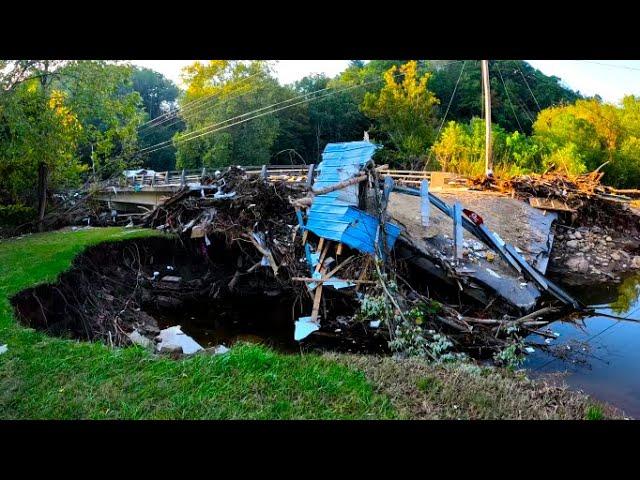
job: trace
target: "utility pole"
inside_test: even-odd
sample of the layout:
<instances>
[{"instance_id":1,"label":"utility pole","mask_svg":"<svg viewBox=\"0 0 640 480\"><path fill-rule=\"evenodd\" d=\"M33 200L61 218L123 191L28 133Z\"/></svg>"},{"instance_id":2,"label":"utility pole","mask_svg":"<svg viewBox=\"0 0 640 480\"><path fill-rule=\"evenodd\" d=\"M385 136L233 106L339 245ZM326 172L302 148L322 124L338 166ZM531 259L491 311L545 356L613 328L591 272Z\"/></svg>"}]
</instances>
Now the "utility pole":
<instances>
[{"instance_id":1,"label":"utility pole","mask_svg":"<svg viewBox=\"0 0 640 480\"><path fill-rule=\"evenodd\" d=\"M486 176L492 176L493 174L492 152L491 129L491 103L489 79L489 69L488 60L481 60L484 103L486 131L485 138L485 172Z\"/></svg>"}]
</instances>

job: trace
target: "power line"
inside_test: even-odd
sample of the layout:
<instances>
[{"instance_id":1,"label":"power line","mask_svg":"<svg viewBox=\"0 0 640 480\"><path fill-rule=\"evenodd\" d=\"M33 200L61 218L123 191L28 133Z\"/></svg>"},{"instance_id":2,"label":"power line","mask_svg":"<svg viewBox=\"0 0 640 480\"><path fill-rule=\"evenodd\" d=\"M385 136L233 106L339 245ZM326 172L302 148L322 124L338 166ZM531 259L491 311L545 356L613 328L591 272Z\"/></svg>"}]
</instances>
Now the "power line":
<instances>
[{"instance_id":1,"label":"power line","mask_svg":"<svg viewBox=\"0 0 640 480\"><path fill-rule=\"evenodd\" d=\"M519 64L517 63L516 62L516 67L517 67L525 83L535 102L540 113L541 109L542 110L538 102L538 101L528 83L524 74L520 68Z\"/></svg>"},{"instance_id":2,"label":"power line","mask_svg":"<svg viewBox=\"0 0 640 480\"><path fill-rule=\"evenodd\" d=\"M205 126L197 130L187 133L175 141L183 140L187 137L199 133L203 131L243 117L248 116L273 107L305 97L325 91L332 87L327 87L313 92L309 92L263 107L250 111L210 125ZM145 151L159 146L163 144L168 144L172 142L172 140L167 140L167 141L142 149L137 153L146 153Z\"/></svg>"},{"instance_id":3,"label":"power line","mask_svg":"<svg viewBox=\"0 0 640 480\"><path fill-rule=\"evenodd\" d=\"M185 120L184 114L191 115L195 113L200 107L206 107L198 112L198 114L201 114L215 107L218 107L227 103L234 99L242 97L255 92L259 89L255 88L250 90L225 99L221 101L208 105L203 104L187 112L182 112L182 116L176 115L171 118L166 119L165 121L174 120L170 123L164 125L164 128L167 128L180 122ZM152 130L154 126L155 128L165 122L161 122L147 129L145 132L139 133L139 137L142 138L149 134Z\"/></svg>"},{"instance_id":4,"label":"power line","mask_svg":"<svg viewBox=\"0 0 640 480\"><path fill-rule=\"evenodd\" d=\"M247 116L302 97L307 97L321 91L328 90L330 87L286 100L249 112L231 118L215 124L204 127L196 131L190 133L187 135L199 134L186 139L184 137L175 139L175 143L179 144L183 144L200 137L209 134L270 114L298 105L325 98L343 92L357 88L361 88L366 86L384 81L384 78L335 90L316 97L308 98L295 103L283 106L279 108L267 111L217 128L218 126L236 119ZM156 148L149 147L138 152L147 154L167 147L171 145L161 145L164 143L169 143L173 141L162 142L155 146ZM405 75L404 73L400 73L393 76L394 78Z\"/></svg>"},{"instance_id":5,"label":"power line","mask_svg":"<svg viewBox=\"0 0 640 480\"><path fill-rule=\"evenodd\" d=\"M502 75L500 66L499 62L495 65L497 65L500 78L505 89L505 92L511 108L512 112L521 131L524 132L524 130L521 125L515 111L515 109L511 100L508 89Z\"/></svg>"},{"instance_id":6,"label":"power line","mask_svg":"<svg viewBox=\"0 0 640 480\"><path fill-rule=\"evenodd\" d=\"M158 116L153 119L146 122L138 127L138 130L140 130L157 126L178 116L178 113L192 112L200 108L210 100L220 95L223 91L219 90L217 91L194 100L188 102L175 110ZM248 80L258 75L264 73L260 71L243 78L235 83L236 87Z\"/></svg>"},{"instance_id":7,"label":"power line","mask_svg":"<svg viewBox=\"0 0 640 480\"><path fill-rule=\"evenodd\" d=\"M585 60L577 60L586 63L590 63L608 67L615 68L631 70L636 71L640 71L640 68L624 65L618 65L599 62L595 61Z\"/></svg>"},{"instance_id":8,"label":"power line","mask_svg":"<svg viewBox=\"0 0 640 480\"><path fill-rule=\"evenodd\" d=\"M384 81L384 78L375 80L335 90L326 94L303 100L292 104L232 123L228 125L220 126L226 123L248 116L273 107L321 92L332 89L330 86L313 92L309 92L295 97L278 102L274 104L251 111L202 128L184 135L174 140L169 140L147 147L138 151L137 154L147 154L177 144L183 144L207 134L216 132L263 116L272 113L304 103L320 99L349 90L366 86ZM462 60L457 60L442 65L442 67L466 61ZM404 73L400 73L393 76L394 77L404 76Z\"/></svg>"},{"instance_id":9,"label":"power line","mask_svg":"<svg viewBox=\"0 0 640 480\"><path fill-rule=\"evenodd\" d=\"M456 82L448 103L447 108L441 122L435 138L438 139L445 122L447 116L449 112L453 100L466 65L466 61L463 62L458 78ZM430 148L427 163L431 160L434 151Z\"/></svg>"}]
</instances>

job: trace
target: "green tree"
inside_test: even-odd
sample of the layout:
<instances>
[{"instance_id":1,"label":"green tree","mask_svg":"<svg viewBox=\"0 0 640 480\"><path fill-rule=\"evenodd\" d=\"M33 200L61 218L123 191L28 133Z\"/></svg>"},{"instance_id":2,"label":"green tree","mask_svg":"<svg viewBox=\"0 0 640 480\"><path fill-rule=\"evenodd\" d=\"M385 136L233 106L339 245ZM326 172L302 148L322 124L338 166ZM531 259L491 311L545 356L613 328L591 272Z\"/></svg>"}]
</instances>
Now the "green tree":
<instances>
[{"instance_id":1,"label":"green tree","mask_svg":"<svg viewBox=\"0 0 640 480\"><path fill-rule=\"evenodd\" d=\"M361 100L354 95L352 90L338 91L346 86L335 80L330 79L323 75L316 75L303 78L293 86L297 94L307 94L312 95L316 92L322 98L310 102L306 105L307 123L300 131L304 139L305 157L310 159L310 163L317 162L327 143L351 141L361 139L365 130L369 128L370 122L361 112L359 106Z\"/></svg>"},{"instance_id":2,"label":"green tree","mask_svg":"<svg viewBox=\"0 0 640 480\"><path fill-rule=\"evenodd\" d=\"M392 66L384 75L385 84L378 94L369 92L365 95L361 110L374 121L374 135L381 135L388 150L387 159L398 164L409 164L415 167L425 163L429 149L435 138L435 126L436 122L435 107L439 102L433 93L427 88L431 74L427 73L420 76L418 72L418 65L416 61L410 61L400 67Z\"/></svg>"},{"instance_id":3,"label":"green tree","mask_svg":"<svg viewBox=\"0 0 640 480\"><path fill-rule=\"evenodd\" d=\"M132 66L112 64L102 61L73 61L61 68L56 83L67 95L69 107L77 117L83 128L78 147L78 155L83 163L88 164L96 176L103 178L120 173L123 169L137 164L134 155L137 149L137 129L144 119L142 100L139 93L133 90L131 80Z\"/></svg>"},{"instance_id":4,"label":"green tree","mask_svg":"<svg viewBox=\"0 0 640 480\"><path fill-rule=\"evenodd\" d=\"M82 133L82 127L76 116L68 108L66 95L59 90L45 88L39 79L33 78L14 86L10 94L0 95L0 187L6 199L15 204L37 204L38 219L42 219L46 210L47 193L50 186L59 187L73 186L79 179L79 175L86 169L78 160L75 154L79 139ZM34 184L37 180L37 187L34 191Z\"/></svg>"},{"instance_id":5,"label":"green tree","mask_svg":"<svg viewBox=\"0 0 640 480\"><path fill-rule=\"evenodd\" d=\"M176 161L177 168L200 168L204 166L220 167L232 164L251 165L268 164L272 154L272 148L279 133L280 122L277 114L265 114L268 108L256 113L261 116L248 120L248 113L282 101L287 97L287 93L271 75L269 63L262 61L241 61L211 60L205 63L196 62L183 70L183 78L188 88L182 102L200 101L197 107L182 113L187 130L174 136L177 150Z\"/></svg>"},{"instance_id":6,"label":"green tree","mask_svg":"<svg viewBox=\"0 0 640 480\"><path fill-rule=\"evenodd\" d=\"M174 83L159 73L149 69L134 67L132 75L132 88L140 94L147 116L147 121L157 119L159 120L147 124L138 129L138 143L140 150L168 141L178 132L184 130L185 126L180 116L176 115L178 105L177 101L180 91ZM156 170L173 170L175 166L175 159L176 151L174 145L151 152L143 156L144 166Z\"/></svg>"}]
</instances>

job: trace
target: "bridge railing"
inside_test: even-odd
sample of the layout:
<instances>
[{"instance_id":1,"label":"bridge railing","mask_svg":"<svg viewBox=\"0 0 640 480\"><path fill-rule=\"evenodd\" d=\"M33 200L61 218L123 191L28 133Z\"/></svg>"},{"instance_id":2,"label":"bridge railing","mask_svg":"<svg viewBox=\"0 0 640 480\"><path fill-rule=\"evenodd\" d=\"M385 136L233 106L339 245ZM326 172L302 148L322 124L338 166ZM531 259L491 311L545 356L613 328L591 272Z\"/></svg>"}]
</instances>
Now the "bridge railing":
<instances>
[{"instance_id":1,"label":"bridge railing","mask_svg":"<svg viewBox=\"0 0 640 480\"><path fill-rule=\"evenodd\" d=\"M200 184L204 178L214 173L215 169L190 169L158 172L125 177L123 176L105 181L99 184L103 187L147 187L178 186L192 184ZM383 173L392 177L396 183L412 186L420 184L422 180L428 180L436 188L440 186L450 185L458 183L464 183L464 177L448 172L388 169ZM267 165L241 166L250 175L260 175L269 180L276 180L283 179L293 182L300 182L309 183L309 174L313 175L315 164L308 165Z\"/></svg>"}]
</instances>

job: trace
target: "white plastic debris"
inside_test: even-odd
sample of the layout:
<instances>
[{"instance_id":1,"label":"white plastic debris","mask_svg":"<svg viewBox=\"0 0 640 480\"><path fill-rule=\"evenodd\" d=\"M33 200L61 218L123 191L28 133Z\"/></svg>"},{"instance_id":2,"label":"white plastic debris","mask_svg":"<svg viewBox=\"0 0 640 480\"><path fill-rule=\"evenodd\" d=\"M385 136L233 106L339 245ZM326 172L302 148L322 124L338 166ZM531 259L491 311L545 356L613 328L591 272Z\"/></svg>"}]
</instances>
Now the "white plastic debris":
<instances>
[{"instance_id":1,"label":"white plastic debris","mask_svg":"<svg viewBox=\"0 0 640 480\"><path fill-rule=\"evenodd\" d=\"M182 347L183 354L191 354L204 349L199 344L188 335L181 331L181 325L178 325L161 330L158 336L159 341L155 350L160 351L164 345L174 345Z\"/></svg>"},{"instance_id":2,"label":"white plastic debris","mask_svg":"<svg viewBox=\"0 0 640 480\"><path fill-rule=\"evenodd\" d=\"M223 193L219 191L214 194L214 199L225 199L234 197L236 194L236 192Z\"/></svg>"},{"instance_id":3,"label":"white plastic debris","mask_svg":"<svg viewBox=\"0 0 640 480\"><path fill-rule=\"evenodd\" d=\"M2 354L6 353L8 349L8 345L6 344L2 345L0 345L0 354Z\"/></svg>"},{"instance_id":4,"label":"white plastic debris","mask_svg":"<svg viewBox=\"0 0 640 480\"><path fill-rule=\"evenodd\" d=\"M205 242L205 244L207 247L211 245L211 242L206 234L205 234L204 238Z\"/></svg>"},{"instance_id":5,"label":"white plastic debris","mask_svg":"<svg viewBox=\"0 0 640 480\"><path fill-rule=\"evenodd\" d=\"M381 321L379 320L374 320L369 322L369 326L372 328L379 328Z\"/></svg>"},{"instance_id":6,"label":"white plastic debris","mask_svg":"<svg viewBox=\"0 0 640 480\"><path fill-rule=\"evenodd\" d=\"M171 270L171 271L175 269L173 268L175 267L168 265L166 266L167 270Z\"/></svg>"},{"instance_id":7,"label":"white plastic debris","mask_svg":"<svg viewBox=\"0 0 640 480\"><path fill-rule=\"evenodd\" d=\"M157 277L160 275L160 272L156 271L154 271L153 274L153 278L154 280L158 278Z\"/></svg>"},{"instance_id":8,"label":"white plastic debris","mask_svg":"<svg viewBox=\"0 0 640 480\"><path fill-rule=\"evenodd\" d=\"M305 338L313 332L319 330L320 327L319 322L312 321L312 316L306 317L300 317L295 323L294 340L299 341Z\"/></svg>"},{"instance_id":9,"label":"white plastic debris","mask_svg":"<svg viewBox=\"0 0 640 480\"><path fill-rule=\"evenodd\" d=\"M545 344L550 344L552 341L552 339L548 338L544 340Z\"/></svg>"},{"instance_id":10,"label":"white plastic debris","mask_svg":"<svg viewBox=\"0 0 640 480\"><path fill-rule=\"evenodd\" d=\"M535 349L532 347L527 347L526 346L525 351L530 354L535 352Z\"/></svg>"}]
</instances>

